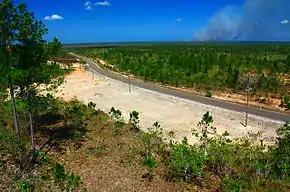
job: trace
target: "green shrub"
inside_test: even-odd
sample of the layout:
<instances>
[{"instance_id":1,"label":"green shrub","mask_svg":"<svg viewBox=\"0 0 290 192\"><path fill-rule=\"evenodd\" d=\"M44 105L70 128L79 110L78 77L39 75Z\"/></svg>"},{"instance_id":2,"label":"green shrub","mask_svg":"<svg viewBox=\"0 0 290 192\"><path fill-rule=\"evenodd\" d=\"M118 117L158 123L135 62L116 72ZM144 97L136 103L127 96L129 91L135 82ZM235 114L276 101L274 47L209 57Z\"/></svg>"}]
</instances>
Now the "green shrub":
<instances>
[{"instance_id":1,"label":"green shrub","mask_svg":"<svg viewBox=\"0 0 290 192\"><path fill-rule=\"evenodd\" d=\"M233 178L237 178L241 180L246 180L250 181L252 179L257 178L261 180L268 178L271 167L270 160L271 162L271 154L266 152L265 151L265 147L261 146L258 146L247 140L236 140L232 141L224 137L218 138L213 138L208 141L207 149L208 155L208 166L212 172L214 172L221 177L227 176Z\"/></svg>"},{"instance_id":2,"label":"green shrub","mask_svg":"<svg viewBox=\"0 0 290 192\"><path fill-rule=\"evenodd\" d=\"M116 109L113 107L112 107L109 113L109 115L110 115L112 119L117 120L121 119L122 118L122 114L120 110Z\"/></svg>"},{"instance_id":3,"label":"green shrub","mask_svg":"<svg viewBox=\"0 0 290 192\"><path fill-rule=\"evenodd\" d=\"M152 155L150 155L143 161L143 165L149 168L149 172L153 172L151 171L156 165L157 167L157 162L155 160Z\"/></svg>"},{"instance_id":4,"label":"green shrub","mask_svg":"<svg viewBox=\"0 0 290 192\"><path fill-rule=\"evenodd\" d=\"M285 123L283 127L279 128L277 131L277 147L276 147L274 152L275 158L275 164L274 169L275 167L275 172L280 179L290 179L290 123Z\"/></svg>"},{"instance_id":5,"label":"green shrub","mask_svg":"<svg viewBox=\"0 0 290 192\"><path fill-rule=\"evenodd\" d=\"M213 119L213 118L209 113L209 111L208 111L203 115L202 119L198 124L198 126L199 130L193 130L193 135L200 138L199 139L205 144L208 139L209 135L215 135L216 133L216 129L213 125L212 127Z\"/></svg>"},{"instance_id":6,"label":"green shrub","mask_svg":"<svg viewBox=\"0 0 290 192\"><path fill-rule=\"evenodd\" d=\"M22 192L29 192L33 191L32 188L32 187L28 180L23 180L25 181L21 181L17 183L17 189Z\"/></svg>"},{"instance_id":7,"label":"green shrub","mask_svg":"<svg viewBox=\"0 0 290 192\"><path fill-rule=\"evenodd\" d=\"M174 177L180 179L184 179L184 180L188 181L195 177L203 175L205 167L205 157L204 150L201 148L189 145L187 140L185 137L182 142L176 145L173 149L172 155L168 165L170 169L173 176Z\"/></svg>"},{"instance_id":8,"label":"green shrub","mask_svg":"<svg viewBox=\"0 0 290 192\"><path fill-rule=\"evenodd\" d=\"M226 177L225 177L222 182L222 190L226 192L242 192L245 187L245 183L241 181L237 180L233 180L232 178Z\"/></svg>"},{"instance_id":9,"label":"green shrub","mask_svg":"<svg viewBox=\"0 0 290 192\"><path fill-rule=\"evenodd\" d=\"M212 97L212 93L209 89L208 91L207 89L206 94L205 96L208 97Z\"/></svg>"},{"instance_id":10,"label":"green shrub","mask_svg":"<svg viewBox=\"0 0 290 192\"><path fill-rule=\"evenodd\" d=\"M113 106L108 114L112 117L111 118L114 122L114 134L117 135L121 133L121 128L124 127L125 123L120 110L116 110Z\"/></svg>"},{"instance_id":11,"label":"green shrub","mask_svg":"<svg viewBox=\"0 0 290 192\"><path fill-rule=\"evenodd\" d=\"M152 137L158 138L162 138L163 136L163 129L159 123L157 122L155 122L152 127L148 128L148 130Z\"/></svg>"},{"instance_id":12,"label":"green shrub","mask_svg":"<svg viewBox=\"0 0 290 192\"><path fill-rule=\"evenodd\" d=\"M4 128L0 128L0 152L1 152L7 156L11 162L12 162L18 166L22 167L25 163L22 157L23 157L28 150L27 147L27 138L22 138L22 140L18 139L14 132L13 134L8 130Z\"/></svg>"},{"instance_id":13,"label":"green shrub","mask_svg":"<svg viewBox=\"0 0 290 192\"><path fill-rule=\"evenodd\" d=\"M130 114L130 120L129 120L132 126L132 130L136 132L140 131L139 124L140 120L139 119L139 113L136 111L132 111Z\"/></svg>"},{"instance_id":14,"label":"green shrub","mask_svg":"<svg viewBox=\"0 0 290 192\"><path fill-rule=\"evenodd\" d=\"M285 109L290 110L290 97L286 95L287 96L281 96L280 103L281 101L280 106L282 108L287 108Z\"/></svg>"},{"instance_id":15,"label":"green shrub","mask_svg":"<svg viewBox=\"0 0 290 192\"><path fill-rule=\"evenodd\" d=\"M201 122L198 123L200 131L194 130L194 135L198 137L202 141L201 146L205 148L206 162L207 171L208 170L221 178L222 182L221 189L224 191L265 190L270 191L275 189L276 184L280 186L280 191L287 191L290 186L286 184L288 180L289 182L290 158L289 150L290 152L290 130L289 123L287 123L277 131L277 145L266 147L263 143L259 144L255 143L253 139L238 139L232 140L228 138L229 134L230 133L226 132L220 136L216 134L216 129L211 124L213 120L212 116L207 112L203 117ZM210 133L213 137L209 137Z\"/></svg>"},{"instance_id":16,"label":"green shrub","mask_svg":"<svg viewBox=\"0 0 290 192\"><path fill-rule=\"evenodd\" d=\"M96 104L92 102L90 102L89 101L88 106L91 110L94 110L96 106Z\"/></svg>"},{"instance_id":17,"label":"green shrub","mask_svg":"<svg viewBox=\"0 0 290 192\"><path fill-rule=\"evenodd\" d=\"M78 188L80 187L81 183L80 177L76 175L72 172L66 172L63 166L58 163L55 163L51 170L53 176L54 182L55 183L57 184L58 188L62 191L71 192L69 191L74 191Z\"/></svg>"}]
</instances>

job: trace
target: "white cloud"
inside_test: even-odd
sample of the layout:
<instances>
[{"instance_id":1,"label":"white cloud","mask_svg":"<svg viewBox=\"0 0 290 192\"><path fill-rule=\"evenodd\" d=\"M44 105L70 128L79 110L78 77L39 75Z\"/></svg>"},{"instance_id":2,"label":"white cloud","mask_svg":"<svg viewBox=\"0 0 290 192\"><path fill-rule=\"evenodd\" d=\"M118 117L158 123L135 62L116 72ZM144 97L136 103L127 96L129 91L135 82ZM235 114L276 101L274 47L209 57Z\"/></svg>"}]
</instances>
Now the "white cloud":
<instances>
[{"instance_id":1,"label":"white cloud","mask_svg":"<svg viewBox=\"0 0 290 192\"><path fill-rule=\"evenodd\" d=\"M183 21L182 20L182 18L178 18L174 21L179 22Z\"/></svg>"},{"instance_id":2,"label":"white cloud","mask_svg":"<svg viewBox=\"0 0 290 192\"><path fill-rule=\"evenodd\" d=\"M59 20L63 19L63 17L56 14L54 14L50 16L47 16L43 19L46 20Z\"/></svg>"},{"instance_id":3,"label":"white cloud","mask_svg":"<svg viewBox=\"0 0 290 192\"><path fill-rule=\"evenodd\" d=\"M86 10L91 10L92 9L92 5L91 1L86 1L84 5Z\"/></svg>"},{"instance_id":4,"label":"white cloud","mask_svg":"<svg viewBox=\"0 0 290 192\"><path fill-rule=\"evenodd\" d=\"M95 5L98 6L110 6L110 3L108 1L104 1L102 2L96 2Z\"/></svg>"},{"instance_id":5,"label":"white cloud","mask_svg":"<svg viewBox=\"0 0 290 192\"><path fill-rule=\"evenodd\" d=\"M282 19L281 24L288 24L290 22L287 20L283 20Z\"/></svg>"}]
</instances>

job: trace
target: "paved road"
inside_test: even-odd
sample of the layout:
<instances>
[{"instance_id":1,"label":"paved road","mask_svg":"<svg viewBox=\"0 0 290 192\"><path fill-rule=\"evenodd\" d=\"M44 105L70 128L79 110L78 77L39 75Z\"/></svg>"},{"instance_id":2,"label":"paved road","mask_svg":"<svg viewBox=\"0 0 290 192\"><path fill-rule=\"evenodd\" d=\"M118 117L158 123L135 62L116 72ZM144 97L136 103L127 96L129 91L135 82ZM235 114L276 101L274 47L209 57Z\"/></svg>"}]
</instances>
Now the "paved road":
<instances>
[{"instance_id":1,"label":"paved road","mask_svg":"<svg viewBox=\"0 0 290 192\"><path fill-rule=\"evenodd\" d=\"M135 80L131 80L131 84L138 87L150 90L164 94L170 95L184 99L186 99L201 103L208 105L222 108L239 112L245 112L245 106L243 105L233 103L212 98L209 98L193 94L161 87L158 86L151 83L149 83L137 80L133 79ZM268 118L273 120L282 121L286 121L290 122L290 115L288 114L280 113L267 110L263 109L259 109L254 107L248 106L248 110L249 114L257 115L258 116ZM94 62L89 59L89 58L78 55L71 53L73 55L83 59L89 65L90 69L107 77L123 82L128 83L128 78L115 74L114 74L107 70L103 69L100 67Z\"/></svg>"}]
</instances>

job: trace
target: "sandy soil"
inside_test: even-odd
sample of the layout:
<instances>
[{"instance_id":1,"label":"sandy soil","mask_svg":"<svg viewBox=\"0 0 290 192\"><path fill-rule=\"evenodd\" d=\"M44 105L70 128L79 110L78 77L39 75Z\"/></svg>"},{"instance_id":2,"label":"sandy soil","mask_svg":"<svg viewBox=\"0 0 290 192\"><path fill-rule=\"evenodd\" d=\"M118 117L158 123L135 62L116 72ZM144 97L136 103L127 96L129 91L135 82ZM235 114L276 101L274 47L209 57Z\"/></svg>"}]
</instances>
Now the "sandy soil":
<instances>
[{"instance_id":1,"label":"sandy soil","mask_svg":"<svg viewBox=\"0 0 290 192\"><path fill-rule=\"evenodd\" d=\"M68 100L75 96L80 100L87 102L91 101L97 104L97 108L107 112L113 107L120 109L127 120L131 111L135 110L140 113L140 127L145 130L157 121L162 125L166 137L171 130L175 133L177 141L181 139L185 136L189 137L189 141L193 141L191 134L192 128L197 128L197 125L206 111L210 112L214 119L213 125L217 128L218 133L222 133L227 130L233 138L247 136L249 132L257 133L259 131L263 132L262 138L269 142L273 142L275 138L275 130L284 123L251 115L249 115L248 126L244 127L241 123L245 122L245 113L241 113L210 106L164 94L142 89L134 86L131 87L132 91L129 94L128 84L123 83L103 76L99 74L93 74L87 71L78 70L74 72L66 77L66 81L55 95Z\"/></svg>"}]
</instances>

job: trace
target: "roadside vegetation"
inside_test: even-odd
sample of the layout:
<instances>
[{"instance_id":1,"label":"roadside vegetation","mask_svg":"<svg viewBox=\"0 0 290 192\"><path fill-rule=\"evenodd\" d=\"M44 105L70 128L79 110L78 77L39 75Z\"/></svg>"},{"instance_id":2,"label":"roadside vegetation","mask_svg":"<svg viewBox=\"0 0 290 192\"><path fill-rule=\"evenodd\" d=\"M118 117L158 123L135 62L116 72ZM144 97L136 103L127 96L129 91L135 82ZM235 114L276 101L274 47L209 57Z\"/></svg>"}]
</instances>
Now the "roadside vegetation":
<instances>
[{"instance_id":1,"label":"roadside vegetation","mask_svg":"<svg viewBox=\"0 0 290 192\"><path fill-rule=\"evenodd\" d=\"M88 48L71 48L70 50L81 55L84 55L98 62L97 58L106 62L106 64L101 62L102 66L115 71L120 72L131 73L137 77L149 81L157 82L175 87L184 87L203 92L208 96L214 95L218 92L236 93L246 96L246 91L250 91L250 96L255 98L255 102L272 105L270 99L275 99L280 100L280 108L286 111L290 109L289 99L290 87L290 58L289 53L290 45L285 43L209 43L205 44L201 43L180 43L164 44L163 43L152 45L133 45L97 48L92 47Z\"/></svg>"},{"instance_id":2,"label":"roadside vegetation","mask_svg":"<svg viewBox=\"0 0 290 192\"><path fill-rule=\"evenodd\" d=\"M47 30L41 22L35 19L23 3L15 6L11 0L3 0L0 5L0 15L1 19L0 26L0 115L0 191L19 191L23 192L42 191L141 191L269 191L290 191L290 126L288 122L277 131L277 140L274 145L268 146L258 139L259 134L254 134L250 137L230 140L227 132L222 135L216 135L216 128L212 126L214 119L208 112L204 114L200 122L192 131L192 135L198 142L194 144L189 144L186 138L179 142L175 141L173 131L165 136L161 125L157 121L146 131L142 131L139 125L140 120L138 111L133 111L129 114L130 118L127 123L121 111L112 107L110 113L106 114L97 109L97 104L90 102L86 104L82 103L75 98L70 101L64 101L44 92L54 92L64 80L64 75L68 74L73 70L72 64L78 60L69 56L61 50L61 43L56 39L52 42L47 42L42 39Z\"/></svg>"},{"instance_id":3,"label":"roadside vegetation","mask_svg":"<svg viewBox=\"0 0 290 192\"><path fill-rule=\"evenodd\" d=\"M271 146L267 146L259 138L259 134L254 134L250 137L231 140L226 132L222 135L217 135L216 130L212 125L214 118L208 113L204 114L200 122L192 131L192 135L198 142L194 144L189 144L186 137L178 143L174 138L174 131L165 136L161 125L157 121L144 132L139 129L139 113L133 110L127 123L120 110L113 108L108 115L97 109L96 104L90 102L86 105L74 99L70 101L63 101L47 95L39 97L38 107L46 110L40 110L34 114L35 124L34 143L35 147L35 157L32 161L32 155L30 135L27 129L29 125L26 101L17 100L17 108L18 120L22 122L20 140L15 134L13 126L10 101L1 102L1 120L0 138L1 146L0 151L1 191L102 191L106 190L119 191L124 189L146 191L238 191L290 191L290 156L289 152L290 140L290 124L286 124L278 130L277 142ZM111 189L112 182L117 184Z\"/></svg>"}]
</instances>

